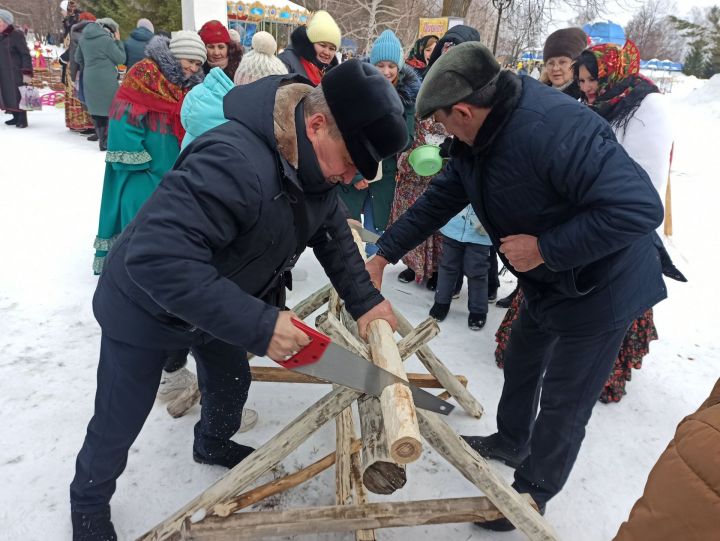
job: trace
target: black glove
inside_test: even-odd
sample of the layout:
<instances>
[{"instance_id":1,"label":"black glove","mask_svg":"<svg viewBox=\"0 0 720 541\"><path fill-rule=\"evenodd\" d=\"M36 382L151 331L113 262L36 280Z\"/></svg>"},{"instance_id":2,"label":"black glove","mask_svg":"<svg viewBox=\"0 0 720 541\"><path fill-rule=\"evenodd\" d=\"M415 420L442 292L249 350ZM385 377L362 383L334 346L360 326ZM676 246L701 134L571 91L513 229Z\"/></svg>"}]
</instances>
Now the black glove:
<instances>
[{"instance_id":1,"label":"black glove","mask_svg":"<svg viewBox=\"0 0 720 541\"><path fill-rule=\"evenodd\" d=\"M674 264L669 254L664 246L658 249L661 265L662 273L667 277L680 282L687 282L688 280L683 274Z\"/></svg>"},{"instance_id":2,"label":"black glove","mask_svg":"<svg viewBox=\"0 0 720 541\"><path fill-rule=\"evenodd\" d=\"M446 159L450 157L449 151L453 141L453 137L447 137L439 146L440 149L439 154L441 158Z\"/></svg>"}]
</instances>

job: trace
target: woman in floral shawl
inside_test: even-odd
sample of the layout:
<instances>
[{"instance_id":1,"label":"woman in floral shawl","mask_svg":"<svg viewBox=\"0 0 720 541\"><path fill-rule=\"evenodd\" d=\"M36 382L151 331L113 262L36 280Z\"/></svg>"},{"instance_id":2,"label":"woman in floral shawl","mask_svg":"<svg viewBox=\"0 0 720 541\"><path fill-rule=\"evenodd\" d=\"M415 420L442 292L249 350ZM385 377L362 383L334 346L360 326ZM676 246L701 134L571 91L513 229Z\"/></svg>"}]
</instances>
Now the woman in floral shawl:
<instances>
[{"instance_id":1,"label":"woman in floral shawl","mask_svg":"<svg viewBox=\"0 0 720 541\"><path fill-rule=\"evenodd\" d=\"M147 57L134 65L127 73L113 100L110 110L109 138L98 232L94 245L96 251L93 267L95 274L101 274L105 256L118 236L153 192L165 173L171 169L179 153L184 131L180 119L180 112L183 100L188 91L203 80L202 65L206 58L206 47L195 32L181 31L173 34L172 40L158 35L150 41L146 49Z\"/></svg>"}]
</instances>

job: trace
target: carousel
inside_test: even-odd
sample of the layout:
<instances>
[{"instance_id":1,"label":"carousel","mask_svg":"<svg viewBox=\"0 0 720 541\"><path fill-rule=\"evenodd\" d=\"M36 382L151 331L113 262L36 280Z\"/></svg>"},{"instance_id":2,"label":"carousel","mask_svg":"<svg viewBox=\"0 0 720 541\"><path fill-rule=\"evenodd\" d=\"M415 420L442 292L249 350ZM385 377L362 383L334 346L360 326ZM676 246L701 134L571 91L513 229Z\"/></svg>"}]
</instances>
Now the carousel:
<instances>
[{"instance_id":1,"label":"carousel","mask_svg":"<svg viewBox=\"0 0 720 541\"><path fill-rule=\"evenodd\" d=\"M243 46L250 47L253 35L258 31L267 31L274 36L280 49L284 48L289 42L292 31L298 26L307 24L311 13L303 7L288 0L268 0L268 2L256 2L250 3L239 1L227 1L227 8L228 28L236 30L240 34Z\"/></svg>"}]
</instances>

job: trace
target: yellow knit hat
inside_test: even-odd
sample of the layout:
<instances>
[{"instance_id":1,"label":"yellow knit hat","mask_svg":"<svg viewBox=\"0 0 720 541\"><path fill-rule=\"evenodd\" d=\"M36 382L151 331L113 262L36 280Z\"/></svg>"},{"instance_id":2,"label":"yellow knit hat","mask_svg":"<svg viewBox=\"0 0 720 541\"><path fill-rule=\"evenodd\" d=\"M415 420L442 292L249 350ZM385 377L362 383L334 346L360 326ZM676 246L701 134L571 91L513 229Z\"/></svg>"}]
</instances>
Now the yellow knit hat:
<instances>
[{"instance_id":1,"label":"yellow knit hat","mask_svg":"<svg viewBox=\"0 0 720 541\"><path fill-rule=\"evenodd\" d=\"M337 24L329 13L323 10L315 12L307 26L307 36L312 43L323 42L332 43L339 49L341 45L341 31Z\"/></svg>"}]
</instances>

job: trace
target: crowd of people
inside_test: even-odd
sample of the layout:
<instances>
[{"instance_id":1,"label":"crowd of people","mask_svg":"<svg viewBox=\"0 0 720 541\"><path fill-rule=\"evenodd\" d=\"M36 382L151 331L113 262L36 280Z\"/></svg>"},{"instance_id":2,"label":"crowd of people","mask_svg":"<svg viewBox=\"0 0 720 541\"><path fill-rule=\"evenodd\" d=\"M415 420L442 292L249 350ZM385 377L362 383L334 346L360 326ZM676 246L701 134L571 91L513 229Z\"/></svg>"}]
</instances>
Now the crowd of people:
<instances>
[{"instance_id":1,"label":"crowd of people","mask_svg":"<svg viewBox=\"0 0 720 541\"><path fill-rule=\"evenodd\" d=\"M123 42L116 22L79 9L73 0L64 3L65 126L98 142L106 162L93 269L100 279L93 306L103 331L96 405L71 488L74 540L115 539L108 506L128 453L156 397L171 399L197 380L203 397L201 417L195 428L194 460L232 468L254 450L229 439L235 432L250 429L258 413L244 408L250 384L248 352L280 360L308 343L282 310L292 267L305 246L311 247L362 330L375 317L395 321L379 290L384 264L402 261L406 266L397 279L435 291L430 316L444 322L467 277L468 328L481 331L499 287L497 258L517 279L517 288L496 305L508 309L497 333L496 361L506 376L494 435L464 437L480 454L516 467L515 488L532 496L541 513L569 476L595 402L619 402L632 375L658 336L651 307L666 296L661 274L683 281L658 236L673 143L662 94L639 70L639 52L632 42L591 46L580 27L553 32L544 43L543 70L535 76L502 68L482 44L477 29L458 24L442 36L425 36L408 45L387 29L369 46L367 59L340 61L341 30L330 14L322 10L291 33L289 45L278 55L273 35L257 31L247 52L221 21L208 21L197 31L156 32L152 22L144 18ZM5 124L27 127L27 113L20 109L18 88L33 76L30 55L10 12L0 9L0 107L13 115ZM411 166L411 152L424 145L437 145L446 166L437 176L422 176ZM355 251L345 220L354 220L381 237L377 244L367 244L368 273ZM507 519L481 524L490 529L512 529ZM198 378L185 367L190 352L195 356Z\"/></svg>"}]
</instances>

